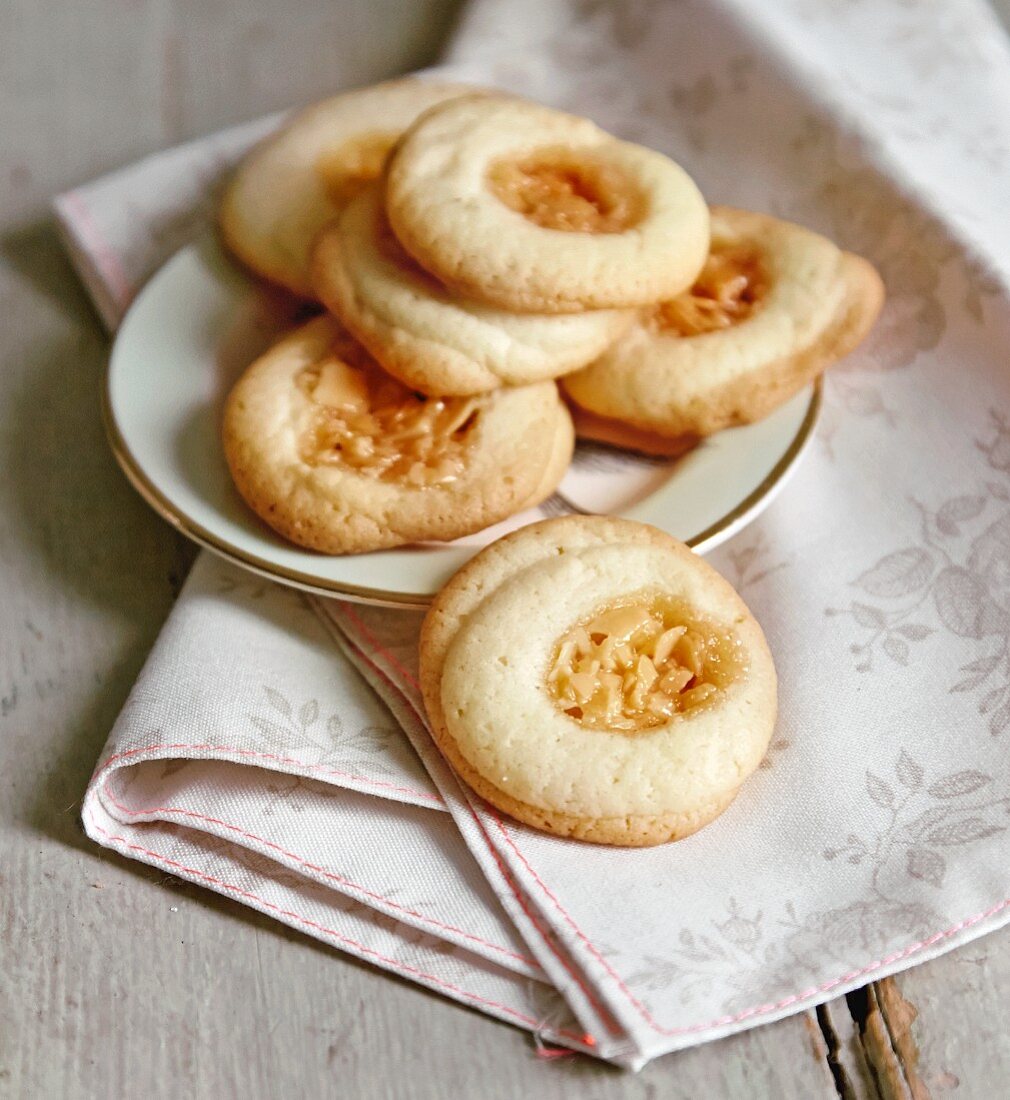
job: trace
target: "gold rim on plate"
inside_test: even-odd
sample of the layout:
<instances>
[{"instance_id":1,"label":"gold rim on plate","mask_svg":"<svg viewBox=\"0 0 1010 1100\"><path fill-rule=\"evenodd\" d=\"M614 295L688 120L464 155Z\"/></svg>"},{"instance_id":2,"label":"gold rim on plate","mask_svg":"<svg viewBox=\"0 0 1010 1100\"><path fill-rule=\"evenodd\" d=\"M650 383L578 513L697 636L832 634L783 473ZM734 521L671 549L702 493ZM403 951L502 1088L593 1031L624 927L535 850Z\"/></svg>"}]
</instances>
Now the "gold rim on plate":
<instances>
[{"instance_id":1,"label":"gold rim on plate","mask_svg":"<svg viewBox=\"0 0 1010 1100\"><path fill-rule=\"evenodd\" d=\"M225 559L267 579L279 581L317 595L340 598L354 602L413 610L428 607L433 596L416 593L401 593L321 579L317 576L281 566L241 549L219 537L185 514L163 494L144 472L120 432L111 411L111 362L106 371L102 397L102 416L108 441L114 456L130 483L151 508L178 531L196 543ZM820 376L814 383L813 392L804 417L795 436L789 446L759 485L731 510L699 534L687 540L685 544L701 554L713 540L748 512L775 487L797 459L812 435L821 408L823 384Z\"/></svg>"}]
</instances>

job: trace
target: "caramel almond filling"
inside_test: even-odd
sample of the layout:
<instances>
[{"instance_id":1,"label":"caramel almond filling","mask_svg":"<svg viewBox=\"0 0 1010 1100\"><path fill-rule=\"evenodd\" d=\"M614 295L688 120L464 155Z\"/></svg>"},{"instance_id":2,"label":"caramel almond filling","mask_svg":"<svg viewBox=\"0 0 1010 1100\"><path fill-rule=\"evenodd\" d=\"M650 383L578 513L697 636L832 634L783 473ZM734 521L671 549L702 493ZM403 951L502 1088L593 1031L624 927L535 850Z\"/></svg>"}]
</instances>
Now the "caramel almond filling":
<instances>
[{"instance_id":1,"label":"caramel almond filling","mask_svg":"<svg viewBox=\"0 0 1010 1100\"><path fill-rule=\"evenodd\" d=\"M626 230L639 220L644 203L640 191L624 171L587 151L559 147L542 149L523 159L502 159L490 166L487 178L489 189L501 202L541 227L569 232L616 233Z\"/></svg>"},{"instance_id":2,"label":"caramel almond filling","mask_svg":"<svg viewBox=\"0 0 1010 1100\"><path fill-rule=\"evenodd\" d=\"M378 178L382 171L387 156L399 137L399 132L375 130L363 133L349 140L337 148L323 153L316 162L316 171L332 202L342 208L370 182Z\"/></svg>"},{"instance_id":3,"label":"caramel almond filling","mask_svg":"<svg viewBox=\"0 0 1010 1100\"><path fill-rule=\"evenodd\" d=\"M654 307L648 321L655 330L672 332L684 336L692 336L727 328L745 319L757 308L766 289L766 281L758 250L748 244L724 247L714 246L694 285L687 291Z\"/></svg>"},{"instance_id":4,"label":"caramel almond filling","mask_svg":"<svg viewBox=\"0 0 1010 1100\"><path fill-rule=\"evenodd\" d=\"M732 634L694 614L685 602L664 595L645 595L601 608L566 632L556 643L547 676L547 689L556 705L566 714L593 729L638 732L660 725L678 715L712 703L743 668L738 642Z\"/></svg>"},{"instance_id":5,"label":"caramel almond filling","mask_svg":"<svg viewBox=\"0 0 1010 1100\"><path fill-rule=\"evenodd\" d=\"M465 467L472 437L484 403L481 398L426 398L407 389L372 365L365 351L349 343L335 348L330 356L301 370L296 384L312 403L312 420L301 441L301 457L312 466L343 466L359 474L414 487L445 485L457 480Z\"/></svg>"}]
</instances>

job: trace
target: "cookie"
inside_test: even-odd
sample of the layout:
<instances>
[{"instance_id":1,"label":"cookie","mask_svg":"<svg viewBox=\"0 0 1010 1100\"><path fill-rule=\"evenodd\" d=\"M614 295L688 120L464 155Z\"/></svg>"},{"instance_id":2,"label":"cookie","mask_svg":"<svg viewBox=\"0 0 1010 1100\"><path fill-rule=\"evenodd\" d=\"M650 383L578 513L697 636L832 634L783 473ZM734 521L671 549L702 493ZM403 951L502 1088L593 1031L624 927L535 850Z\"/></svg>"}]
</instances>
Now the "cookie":
<instances>
[{"instance_id":1,"label":"cookie","mask_svg":"<svg viewBox=\"0 0 1010 1100\"><path fill-rule=\"evenodd\" d=\"M521 385L554 378L586 365L604 351L634 321L634 311L593 310L575 314L518 314L458 296L417 265L399 245L384 219L379 186L373 185L350 202L338 219L320 235L314 251L313 270L316 294L385 368L407 385L431 395L466 395L480 393L505 385Z\"/></svg>"},{"instance_id":2,"label":"cookie","mask_svg":"<svg viewBox=\"0 0 1010 1100\"><path fill-rule=\"evenodd\" d=\"M569 410L572 417L576 438L659 458L676 458L691 450L698 442L697 436L668 437L639 429L621 421L600 416L585 409L570 400Z\"/></svg>"},{"instance_id":3,"label":"cookie","mask_svg":"<svg viewBox=\"0 0 1010 1100\"><path fill-rule=\"evenodd\" d=\"M546 498L558 484L572 456L573 436L570 418L553 381L467 398L425 399L389 377L333 319L321 316L296 329L250 366L233 388L226 404L223 427L224 450L235 485L250 507L281 536L301 546L331 554L365 552L423 540L447 540L476 532Z\"/></svg>"},{"instance_id":4,"label":"cookie","mask_svg":"<svg viewBox=\"0 0 1010 1100\"><path fill-rule=\"evenodd\" d=\"M583 309L635 307L670 297L691 285L704 262L708 247L708 211L697 188L680 166L659 153L609 136L588 120L505 96L464 97L429 110L408 130L388 160L386 179L386 211L396 236L420 265L459 293L508 309L525 312L576 312Z\"/></svg>"},{"instance_id":5,"label":"cookie","mask_svg":"<svg viewBox=\"0 0 1010 1100\"><path fill-rule=\"evenodd\" d=\"M406 79L385 83L335 96L296 113L280 130L256 146L240 164L224 192L218 219L226 245L251 271L304 297L313 296L308 264L314 236L364 184L380 175L387 153L403 131L421 112L446 99L475 91L471 87Z\"/></svg>"},{"instance_id":6,"label":"cookie","mask_svg":"<svg viewBox=\"0 0 1010 1100\"><path fill-rule=\"evenodd\" d=\"M673 439L697 439L727 427L759 420L787 400L836 361L852 351L868 333L883 304L883 285L875 269L863 258L844 252L827 239L799 226L764 215L723 207L712 210L712 249L705 268L689 292L643 311L634 325L592 365L564 379L565 393L579 406L599 417L623 422L634 429Z\"/></svg>"},{"instance_id":7,"label":"cookie","mask_svg":"<svg viewBox=\"0 0 1010 1100\"><path fill-rule=\"evenodd\" d=\"M481 797L522 822L560 836L613 845L645 846L683 838L721 814L765 755L776 720L777 688L773 662L761 629L733 588L685 545L654 528L621 518L577 516L545 521L525 527L487 547L457 573L435 599L425 619L420 640L421 686L433 736L454 769Z\"/></svg>"}]
</instances>

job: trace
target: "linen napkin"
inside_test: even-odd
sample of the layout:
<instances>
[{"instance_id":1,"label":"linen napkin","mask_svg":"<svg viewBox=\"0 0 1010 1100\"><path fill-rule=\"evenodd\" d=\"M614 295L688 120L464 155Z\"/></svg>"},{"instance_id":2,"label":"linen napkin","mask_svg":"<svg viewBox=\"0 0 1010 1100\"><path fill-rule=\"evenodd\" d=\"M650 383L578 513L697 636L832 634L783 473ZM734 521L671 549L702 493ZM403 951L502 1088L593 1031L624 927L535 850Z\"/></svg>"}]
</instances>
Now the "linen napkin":
<instances>
[{"instance_id":1,"label":"linen napkin","mask_svg":"<svg viewBox=\"0 0 1010 1100\"><path fill-rule=\"evenodd\" d=\"M459 786L429 740L415 682L418 615L301 597L202 554L109 741L84 800L84 826L96 841L233 896L315 936L559 1043L627 1065L796 1011L968 941L1010 919L1006 866L1010 848L1010 409L1008 265L1010 222L1001 194L1010 150L1010 53L990 10L977 3L843 5L797 0L758 10L739 0L704 3L484 0L467 9L445 71L576 110L680 160L712 200L761 209L806 223L875 261L889 286L886 311L867 345L830 374L818 441L789 487L756 524L712 557L762 621L780 671L781 718L768 760L724 817L686 842L643 851L608 850L557 840L504 819ZM220 172L271 120L159 155L58 200L58 214L82 276L111 328L146 275L204 222Z\"/></svg>"}]
</instances>

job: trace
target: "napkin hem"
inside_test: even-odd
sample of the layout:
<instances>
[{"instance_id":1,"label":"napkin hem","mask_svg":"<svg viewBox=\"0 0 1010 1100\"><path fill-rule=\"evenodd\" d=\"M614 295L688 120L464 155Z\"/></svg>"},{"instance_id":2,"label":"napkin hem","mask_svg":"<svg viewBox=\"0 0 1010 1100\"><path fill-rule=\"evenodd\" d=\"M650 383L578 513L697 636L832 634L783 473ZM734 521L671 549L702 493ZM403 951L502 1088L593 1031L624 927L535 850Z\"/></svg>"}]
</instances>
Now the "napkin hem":
<instances>
[{"instance_id":1,"label":"napkin hem","mask_svg":"<svg viewBox=\"0 0 1010 1100\"><path fill-rule=\"evenodd\" d=\"M237 763L248 763L248 758L271 761L271 770L292 774L311 772L342 778L345 782L332 785L345 787L366 794L371 792L366 787L380 788L395 794L409 794L413 798L396 800L448 813L444 800L440 795L405 787L331 768L323 764L312 764L293 758L260 751L210 743L188 743L176 742L141 746L112 755L96 766L89 781L89 787L116 764L128 757L149 753L151 759L170 758L175 750L206 754L189 759L209 759ZM413 800L422 798L425 802L417 802Z\"/></svg>"},{"instance_id":2,"label":"napkin hem","mask_svg":"<svg viewBox=\"0 0 1010 1100\"><path fill-rule=\"evenodd\" d=\"M585 1036L566 1028L556 1029L510 1006L464 989L437 976L406 964L289 909L285 909L243 888L169 858L105 830L86 809L81 817L86 833L93 841L123 856L156 866L172 874L181 873L192 881L204 884L218 893L237 897L259 911L277 918L290 926L301 926L317 937L321 934L334 946L342 946L362 958L379 962L384 968L394 971L461 1002L480 1007L506 1022L512 1022L556 1042L585 1049Z\"/></svg>"},{"instance_id":3,"label":"napkin hem","mask_svg":"<svg viewBox=\"0 0 1010 1100\"><path fill-rule=\"evenodd\" d=\"M540 963L545 973L569 1002L569 1008L585 1028L580 1049L590 1048L593 1055L636 1068L643 1064L637 1045L580 971L578 962L567 955L563 944L555 943L545 916L537 913L533 898L524 889L491 841L484 823L452 770L434 744L420 709L389 672L370 656L359 639L343 628L326 609L332 605L358 625L365 636L373 637L349 605L340 602L310 599L339 647L389 707L405 731L435 782L441 787L442 782L453 784L460 809L465 812L463 819L455 818L466 839L468 830L462 826L472 821L484 839L479 851L466 842L530 948L536 955L538 946L544 952ZM380 644L373 651L384 654L391 665L413 682L413 678ZM432 764L445 770L441 782L432 771ZM424 738L424 750L415 742L415 738ZM535 943L528 938L531 931L536 933ZM393 694L387 692L379 685L388 685ZM509 908L513 901L518 912Z\"/></svg>"},{"instance_id":4,"label":"napkin hem","mask_svg":"<svg viewBox=\"0 0 1010 1100\"><path fill-rule=\"evenodd\" d=\"M111 335L128 308L135 295L126 276L118 254L95 223L88 204L78 190L72 190L57 197L53 202L57 228L80 278L87 288L104 327Z\"/></svg>"},{"instance_id":5,"label":"napkin hem","mask_svg":"<svg viewBox=\"0 0 1010 1100\"><path fill-rule=\"evenodd\" d=\"M299 865L313 876L319 875L336 884L335 888L346 887L345 892L368 904L396 919L413 918L408 923L420 922L452 935L453 943L465 939L484 948L522 963L527 977L538 978L543 974L543 969L537 961L454 926L410 909L347 878L313 863L275 843L224 820L177 806L161 806L132 809L119 801L109 788L114 770L93 790L109 816L126 824L109 806L132 819L144 819L148 821L167 821L166 815L197 820L225 829L272 851L270 858L282 857L279 861L290 867L289 860ZM468 945L459 943L466 950Z\"/></svg>"}]
</instances>

